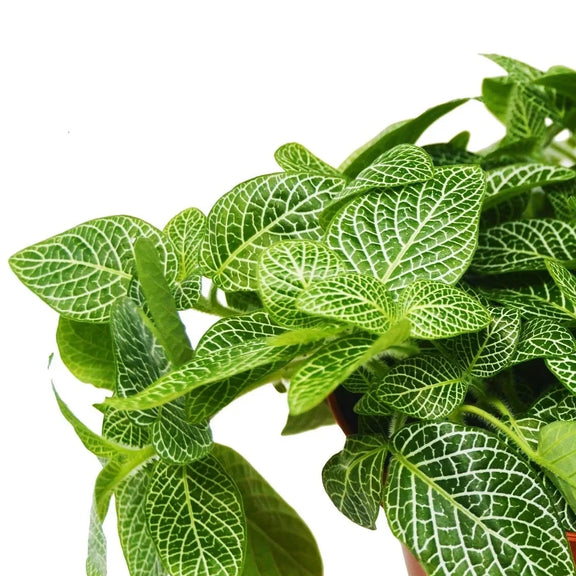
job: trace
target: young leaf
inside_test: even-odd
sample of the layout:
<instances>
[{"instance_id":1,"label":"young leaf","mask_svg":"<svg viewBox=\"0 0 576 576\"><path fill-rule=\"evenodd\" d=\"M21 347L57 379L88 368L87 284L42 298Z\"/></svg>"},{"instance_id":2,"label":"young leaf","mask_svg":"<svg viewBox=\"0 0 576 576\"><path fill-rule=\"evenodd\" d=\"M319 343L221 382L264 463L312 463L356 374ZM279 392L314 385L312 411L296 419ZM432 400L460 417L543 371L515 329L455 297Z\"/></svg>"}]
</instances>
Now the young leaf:
<instances>
[{"instance_id":1,"label":"young leaf","mask_svg":"<svg viewBox=\"0 0 576 576\"><path fill-rule=\"evenodd\" d=\"M12 256L9 261L12 269L22 282L50 306L64 316L81 321L104 322L108 320L112 304L119 298L127 295L133 281L134 265L133 245L136 239L142 237L149 238L157 249L167 283L173 283L178 274L178 258L169 240L158 230L142 220L126 216L115 216L92 220L23 250Z\"/></svg>"},{"instance_id":2,"label":"young leaf","mask_svg":"<svg viewBox=\"0 0 576 576\"><path fill-rule=\"evenodd\" d=\"M550 576L574 573L574 565L564 533L554 513L553 503L535 471L521 458L492 434L479 429L468 428L448 423L428 423L407 426L394 436L390 448L393 455L384 491L384 505L393 534L407 545L429 575L462 574L469 576L501 576L508 573Z\"/></svg>"},{"instance_id":3,"label":"young leaf","mask_svg":"<svg viewBox=\"0 0 576 576\"><path fill-rule=\"evenodd\" d=\"M172 365L179 366L192 358L192 350L184 326L181 321L169 286L164 276L163 267L154 244L146 238L141 238L136 241L134 246L135 266L138 278L144 294L148 308L156 329L156 335Z\"/></svg>"},{"instance_id":4,"label":"young leaf","mask_svg":"<svg viewBox=\"0 0 576 576\"><path fill-rule=\"evenodd\" d=\"M330 247L342 255L352 269L358 272L378 277L391 290L402 289L417 279L428 279L453 284L461 277L468 266L476 246L480 211L485 184L482 170L477 166L453 166L437 168L434 178L423 183L409 185L383 194L377 191L367 193L352 200L332 221L327 231L327 241Z\"/></svg>"},{"instance_id":5,"label":"young leaf","mask_svg":"<svg viewBox=\"0 0 576 576\"><path fill-rule=\"evenodd\" d=\"M107 576L107 544L102 523L98 516L95 503L93 503L90 514L90 518L88 542L88 547L86 563L86 572L87 576Z\"/></svg>"},{"instance_id":6,"label":"young leaf","mask_svg":"<svg viewBox=\"0 0 576 576\"><path fill-rule=\"evenodd\" d=\"M372 435L352 435L347 438L343 451L333 456L326 464L323 469L322 476L324 487L330 498L337 508L352 521L366 528L375 529L375 524L380 508L383 481L384 463L387 451L387 444L384 437Z\"/></svg>"},{"instance_id":7,"label":"young leaf","mask_svg":"<svg viewBox=\"0 0 576 576\"><path fill-rule=\"evenodd\" d=\"M354 409L360 414L386 414L390 408L407 415L422 419L438 419L446 416L462 403L468 389L469 375L461 366L438 355L423 354L402 361L394 366L360 401Z\"/></svg>"},{"instance_id":8,"label":"young leaf","mask_svg":"<svg viewBox=\"0 0 576 576\"><path fill-rule=\"evenodd\" d=\"M478 248L471 265L471 270L484 274L495 274L546 269L546 258L561 264L573 266L576 259L576 229L573 225L559 220L545 219L530 219L532 220L508 222L481 232L479 237Z\"/></svg>"},{"instance_id":9,"label":"young leaf","mask_svg":"<svg viewBox=\"0 0 576 576\"><path fill-rule=\"evenodd\" d=\"M196 208L190 208L181 212L171 219L165 227L164 232L172 243L180 262L179 271L179 281L181 281L195 272L199 266L199 255L200 245L206 230L206 217L201 211Z\"/></svg>"},{"instance_id":10,"label":"young leaf","mask_svg":"<svg viewBox=\"0 0 576 576\"><path fill-rule=\"evenodd\" d=\"M342 177L342 174L336 169L332 167L317 157L303 146L297 143L287 143L278 148L274 155L276 161L281 168L288 172L300 172L310 174L316 174L331 177Z\"/></svg>"},{"instance_id":11,"label":"young leaf","mask_svg":"<svg viewBox=\"0 0 576 576\"><path fill-rule=\"evenodd\" d=\"M343 186L344 179L297 173L283 173L258 177L239 185L216 202L208 217L207 235L201 247L201 258L203 271L217 286L226 291L257 290L256 268L261 251L273 241L292 239L302 239L321 240L321 232L317 216L325 206Z\"/></svg>"},{"instance_id":12,"label":"young leaf","mask_svg":"<svg viewBox=\"0 0 576 576\"><path fill-rule=\"evenodd\" d=\"M187 466L169 465L159 461L154 468L146 499L146 513L150 535L162 560L169 573L181 576L240 576L246 547L246 528L241 496L234 482L215 458L209 456Z\"/></svg>"},{"instance_id":13,"label":"young leaf","mask_svg":"<svg viewBox=\"0 0 576 576\"><path fill-rule=\"evenodd\" d=\"M396 304L388 291L380 281L372 276L353 273L349 273L323 280L313 281L309 287L301 293L296 302L296 307L303 312L348 324L376 334L383 334L388 330L397 316Z\"/></svg>"},{"instance_id":14,"label":"young leaf","mask_svg":"<svg viewBox=\"0 0 576 576\"><path fill-rule=\"evenodd\" d=\"M354 177L373 162L378 156L397 145L406 143L411 144L415 143L428 127L441 117L468 101L468 99L458 99L441 104L427 110L418 117L393 124L385 129L373 139L349 156L339 168L346 176Z\"/></svg>"},{"instance_id":15,"label":"young leaf","mask_svg":"<svg viewBox=\"0 0 576 576\"><path fill-rule=\"evenodd\" d=\"M312 534L301 518L273 489L259 473L240 455L230 448L222 445L216 445L214 452L215 457L235 483L242 497L246 518L247 536L246 562L242 576L321 576L323 572L320 554Z\"/></svg>"},{"instance_id":16,"label":"young leaf","mask_svg":"<svg viewBox=\"0 0 576 576\"><path fill-rule=\"evenodd\" d=\"M111 333L109 325L83 322L79 322L60 316L56 336L58 348L62 361L74 376L83 382L89 383L97 387L111 390L115 388L116 371L113 354Z\"/></svg>"},{"instance_id":17,"label":"young leaf","mask_svg":"<svg viewBox=\"0 0 576 576\"><path fill-rule=\"evenodd\" d=\"M329 406L327 401L319 403L315 408L296 416L289 414L286 422L281 434L284 436L293 435L312 430L325 426L335 424L334 416Z\"/></svg>"},{"instance_id":18,"label":"young leaf","mask_svg":"<svg viewBox=\"0 0 576 576\"><path fill-rule=\"evenodd\" d=\"M144 466L138 470L117 488L115 496L118 533L130 576L168 576L164 568L149 533L146 514L146 497L152 471L150 466Z\"/></svg>"},{"instance_id":19,"label":"young leaf","mask_svg":"<svg viewBox=\"0 0 576 576\"><path fill-rule=\"evenodd\" d=\"M297 309L296 302L297 298L310 284L316 280L338 275L344 272L344 265L335 253L322 243L302 240L293 240L276 243L264 251L261 256L258 267L258 281L261 300L273 319L282 326L290 328L306 327L319 324L321 321L309 315L306 310Z\"/></svg>"},{"instance_id":20,"label":"young leaf","mask_svg":"<svg viewBox=\"0 0 576 576\"><path fill-rule=\"evenodd\" d=\"M440 282L421 280L410 285L402 292L400 306L402 310L402 316L408 319L411 324L411 335L416 338L421 338L431 340L451 337L470 332L475 332L484 328L490 323L491 319L490 313L479 301L462 290L447 285Z\"/></svg>"}]
</instances>

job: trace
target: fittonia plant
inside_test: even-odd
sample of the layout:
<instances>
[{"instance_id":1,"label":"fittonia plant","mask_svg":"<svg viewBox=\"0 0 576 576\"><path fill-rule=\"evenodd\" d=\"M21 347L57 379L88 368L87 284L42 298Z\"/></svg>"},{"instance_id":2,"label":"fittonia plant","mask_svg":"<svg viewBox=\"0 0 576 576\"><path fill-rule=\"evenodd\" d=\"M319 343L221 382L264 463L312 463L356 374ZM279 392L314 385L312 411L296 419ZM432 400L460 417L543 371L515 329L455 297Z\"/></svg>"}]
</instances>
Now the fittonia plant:
<instances>
[{"instance_id":1,"label":"fittonia plant","mask_svg":"<svg viewBox=\"0 0 576 576\"><path fill-rule=\"evenodd\" d=\"M335 169L298 144L283 145L275 154L281 171L243 182L219 199L207 216L191 207L178 214L162 230L131 216L95 219L14 254L9 263L21 281L61 315L56 338L63 361L77 378L113 393L100 406L104 422L100 434L87 429L56 394L60 409L82 441L103 463L95 484L87 566L88 575L104 576L106 568L102 522L114 496L122 547L132 576L318 576L323 570L314 539L302 521L240 454L211 440L210 418L237 397L259 386L273 384L286 392L289 411L286 434L334 422L326 403L341 404L344 396L353 408L352 435L324 468L323 482L330 499L350 520L371 529L382 509L395 535L412 551L430 576L576 575L565 532L576 529L576 325L576 156L576 72L561 66L542 72L510 58L491 56L508 74L483 81L482 102L506 127L506 136L489 149L474 153L467 150L468 132L461 132L445 143L419 147L414 144L430 124L466 101L450 101L388 128ZM220 316L193 351L178 312L186 308Z\"/></svg>"}]
</instances>

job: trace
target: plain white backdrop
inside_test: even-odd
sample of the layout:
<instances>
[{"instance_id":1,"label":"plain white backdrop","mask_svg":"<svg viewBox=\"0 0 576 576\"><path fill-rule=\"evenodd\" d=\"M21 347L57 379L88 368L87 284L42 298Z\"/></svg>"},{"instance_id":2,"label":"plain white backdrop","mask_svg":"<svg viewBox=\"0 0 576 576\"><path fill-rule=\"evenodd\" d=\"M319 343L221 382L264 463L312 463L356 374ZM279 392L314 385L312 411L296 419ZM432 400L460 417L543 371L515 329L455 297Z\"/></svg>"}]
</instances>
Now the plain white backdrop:
<instances>
[{"instance_id":1,"label":"plain white backdrop","mask_svg":"<svg viewBox=\"0 0 576 576\"><path fill-rule=\"evenodd\" d=\"M496 66L478 54L495 52L521 59L543 69L559 63L576 68L574 21L576 6L572 0L541 3L518 1L355 2L300 0L285 2L243 0L203 2L8 0L0 6L0 136L2 353L0 512L1 572L11 576L44 574L83 575L91 491L99 466L60 415L50 389L52 379L73 410L96 430L100 419L91 404L103 399L103 393L68 377L57 358L48 370L48 356L55 351L56 314L19 283L7 266L8 257L20 249L94 217L131 213L161 227L181 209L195 205L206 212L218 197L243 180L276 170L272 152L284 142L298 141L334 166L390 123L419 114L428 107L456 97L479 95L482 77L501 73ZM326 576L354 574L405 576L399 545L390 534L383 516L376 531L367 531L352 524L337 512L323 491L319 473L325 461L343 445L343 436L334 426L289 439L279 436L287 413L285 398L269 388L248 395L214 420L215 439L239 450L301 514L315 533L324 558ZM481 147L503 135L500 126L474 102L438 124L421 142L447 139L466 126L473 130L472 149ZM127 576L111 517L107 523L110 549L109 576ZM185 315L194 340L203 331L203 320Z\"/></svg>"}]
</instances>

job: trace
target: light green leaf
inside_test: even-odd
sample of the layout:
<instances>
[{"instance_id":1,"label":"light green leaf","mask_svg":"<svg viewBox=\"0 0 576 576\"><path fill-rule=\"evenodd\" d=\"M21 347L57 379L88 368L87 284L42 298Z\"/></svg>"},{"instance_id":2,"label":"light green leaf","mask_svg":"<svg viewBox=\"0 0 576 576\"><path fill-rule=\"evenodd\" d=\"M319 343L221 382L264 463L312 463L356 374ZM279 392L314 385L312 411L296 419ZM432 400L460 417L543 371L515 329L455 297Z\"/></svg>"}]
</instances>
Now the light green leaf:
<instances>
[{"instance_id":1,"label":"light green leaf","mask_svg":"<svg viewBox=\"0 0 576 576\"><path fill-rule=\"evenodd\" d=\"M469 375L462 367L450 360L438 355L422 354L402 361L394 366L362 399L354 409L361 414L387 414L390 408L405 414L421 419L437 419L448 415L463 402L469 383Z\"/></svg>"},{"instance_id":2,"label":"light green leaf","mask_svg":"<svg viewBox=\"0 0 576 576\"><path fill-rule=\"evenodd\" d=\"M576 354L576 341L569 330L567 328L547 319L538 319L523 323L521 332L516 349L510 363L515 364L538 358L556 358Z\"/></svg>"},{"instance_id":3,"label":"light green leaf","mask_svg":"<svg viewBox=\"0 0 576 576\"><path fill-rule=\"evenodd\" d=\"M164 233L168 236L178 256L180 264L179 268L180 272L178 280L181 281L193 274L199 268L199 257L200 245L206 230L206 217L198 208L188 208L178 214L168 222L164 229Z\"/></svg>"},{"instance_id":4,"label":"light green leaf","mask_svg":"<svg viewBox=\"0 0 576 576\"><path fill-rule=\"evenodd\" d=\"M90 514L90 518L88 542L88 547L86 563L86 572L87 576L107 576L107 544L102 523L99 518L96 509L95 503L93 503Z\"/></svg>"},{"instance_id":5,"label":"light green leaf","mask_svg":"<svg viewBox=\"0 0 576 576\"><path fill-rule=\"evenodd\" d=\"M213 282L224 291L257 290L256 270L259 257L264 248L275 241L293 239L321 240L321 232L317 215L343 186L344 179L297 173L283 173L258 177L239 185L216 202L208 217L207 235L201 247L201 258L204 274L212 278Z\"/></svg>"},{"instance_id":6,"label":"light green leaf","mask_svg":"<svg viewBox=\"0 0 576 576\"><path fill-rule=\"evenodd\" d=\"M422 148L409 144L401 144L379 155L374 161L357 175L336 198L337 201L375 188L387 188L426 181L433 177L434 168L431 158Z\"/></svg>"},{"instance_id":7,"label":"light green leaf","mask_svg":"<svg viewBox=\"0 0 576 576\"><path fill-rule=\"evenodd\" d=\"M268 339L268 344L272 346L287 346L300 345L317 342L321 340L327 339L349 331L349 327L336 322L332 323L326 322L316 327L302 328L287 331L283 333Z\"/></svg>"},{"instance_id":8,"label":"light green leaf","mask_svg":"<svg viewBox=\"0 0 576 576\"><path fill-rule=\"evenodd\" d=\"M276 161L280 167L288 172L298 172L322 175L330 177L337 177L342 178L342 174L339 171L317 157L303 146L297 143L287 143L278 148L274 155Z\"/></svg>"},{"instance_id":9,"label":"light green leaf","mask_svg":"<svg viewBox=\"0 0 576 576\"><path fill-rule=\"evenodd\" d=\"M416 338L421 338L430 340L450 337L469 332L475 332L484 328L490 323L491 317L488 311L479 301L462 290L447 285L440 282L421 280L413 283L402 292L400 306L402 310L402 316L408 319L411 324L411 335Z\"/></svg>"},{"instance_id":10,"label":"light green leaf","mask_svg":"<svg viewBox=\"0 0 576 576\"><path fill-rule=\"evenodd\" d=\"M202 294L202 276L199 274L194 274L187 277L180 282L176 282L172 287L173 297L178 310L186 310L195 308Z\"/></svg>"},{"instance_id":11,"label":"light green leaf","mask_svg":"<svg viewBox=\"0 0 576 576\"><path fill-rule=\"evenodd\" d=\"M484 203L484 210L533 188L546 184L570 180L576 178L576 172L566 167L534 163L522 163L509 165L493 169L487 172L487 182L486 197Z\"/></svg>"},{"instance_id":12,"label":"light green leaf","mask_svg":"<svg viewBox=\"0 0 576 576\"><path fill-rule=\"evenodd\" d=\"M209 456L187 466L168 465L160 461L155 466L149 487L146 502L146 513L150 535L168 572L180 576L240 576L246 548L246 528L241 496L235 484L215 458Z\"/></svg>"},{"instance_id":13,"label":"light green leaf","mask_svg":"<svg viewBox=\"0 0 576 576\"><path fill-rule=\"evenodd\" d=\"M525 84L514 84L508 104L505 123L507 130L504 143L512 143L534 138L537 142L541 142L546 135L546 120L555 114L544 97L531 87Z\"/></svg>"},{"instance_id":14,"label":"light green leaf","mask_svg":"<svg viewBox=\"0 0 576 576\"><path fill-rule=\"evenodd\" d=\"M338 169L350 177L354 177L373 162L379 155L400 144L415 143L428 127L441 117L468 101L468 99L459 99L444 103L429 109L417 117L396 123L386 128L370 141L350 155Z\"/></svg>"},{"instance_id":15,"label":"light green leaf","mask_svg":"<svg viewBox=\"0 0 576 576\"><path fill-rule=\"evenodd\" d=\"M329 460L323 468L322 476L324 487L330 498L337 508L352 521L366 528L376 529L375 523L379 513L383 482L384 463L387 451L387 444L385 438L381 436L365 435L354 435L347 437L344 449Z\"/></svg>"},{"instance_id":16,"label":"light green leaf","mask_svg":"<svg viewBox=\"0 0 576 576\"><path fill-rule=\"evenodd\" d=\"M184 399L180 398L160 408L160 415L151 428L151 436L153 445L159 457L172 464L187 464L205 456L212 448L212 432L207 422L193 424L187 421L184 403Z\"/></svg>"},{"instance_id":17,"label":"light green leaf","mask_svg":"<svg viewBox=\"0 0 576 576\"><path fill-rule=\"evenodd\" d=\"M106 439L121 445L133 448L142 448L150 443L149 427L145 426L140 426L134 423L127 412L112 409L108 407L104 409L104 415L102 425L102 436Z\"/></svg>"},{"instance_id":18,"label":"light green leaf","mask_svg":"<svg viewBox=\"0 0 576 576\"><path fill-rule=\"evenodd\" d=\"M576 421L570 421L550 423L540 429L538 448L538 453L542 461L542 465L552 472L552 479L561 491L572 509L576 512Z\"/></svg>"},{"instance_id":19,"label":"light green leaf","mask_svg":"<svg viewBox=\"0 0 576 576\"><path fill-rule=\"evenodd\" d=\"M480 232L478 247L471 265L471 270L485 274L495 274L546 269L546 258L564 265L573 266L576 259L576 230L573 225L559 220L535 219L531 220L507 222Z\"/></svg>"},{"instance_id":20,"label":"light green leaf","mask_svg":"<svg viewBox=\"0 0 576 576\"><path fill-rule=\"evenodd\" d=\"M334 416L327 401L323 401L315 407L308 411L298 415L293 415L289 414L285 425L281 433L284 436L297 434L319 428L325 426L335 424Z\"/></svg>"},{"instance_id":21,"label":"light green leaf","mask_svg":"<svg viewBox=\"0 0 576 576\"><path fill-rule=\"evenodd\" d=\"M116 394L118 398L124 398L131 397L147 388L151 384L157 380L169 370L170 364L162 347L156 338L142 312L132 300L126 298L120 300L113 308L111 319L111 324L117 368L117 377ZM154 410L148 411L131 411L129 416L136 424L143 425L151 424L158 418L158 412Z\"/></svg>"},{"instance_id":22,"label":"light green leaf","mask_svg":"<svg viewBox=\"0 0 576 576\"><path fill-rule=\"evenodd\" d=\"M297 308L306 313L341 322L378 334L383 334L388 330L397 316L396 306L392 297L382 282L372 276L353 273L349 273L323 280L313 281L309 287L301 293L296 302Z\"/></svg>"},{"instance_id":23,"label":"light green leaf","mask_svg":"<svg viewBox=\"0 0 576 576\"><path fill-rule=\"evenodd\" d=\"M274 320L281 325L290 328L306 327L319 324L321 321L309 315L306 310L297 309L296 302L298 296L316 280L338 275L344 272L344 265L336 254L322 243L302 240L294 240L281 242L274 244L262 253L258 267L258 278L259 292L263 303Z\"/></svg>"},{"instance_id":24,"label":"light green leaf","mask_svg":"<svg viewBox=\"0 0 576 576\"><path fill-rule=\"evenodd\" d=\"M133 282L134 268L134 256L133 249L135 240L142 237L148 238L154 243L168 283L173 283L178 275L178 258L169 240L158 230L144 221L129 216L115 216L92 220L23 250L12 256L9 261L12 269L22 282L50 306L64 316L81 321L104 322L108 320L112 304L119 298L127 295Z\"/></svg>"},{"instance_id":25,"label":"light green leaf","mask_svg":"<svg viewBox=\"0 0 576 576\"><path fill-rule=\"evenodd\" d=\"M547 358L545 361L547 367L563 386L573 394L576 395L576 354L573 353L567 356L552 358Z\"/></svg>"},{"instance_id":26,"label":"light green leaf","mask_svg":"<svg viewBox=\"0 0 576 576\"><path fill-rule=\"evenodd\" d=\"M176 367L191 359L192 351L184 326L180 319L170 288L164 276L163 267L154 244L146 238L141 238L136 241L134 246L135 266L138 278L141 285L148 309L154 323L157 337L171 363Z\"/></svg>"},{"instance_id":27,"label":"light green leaf","mask_svg":"<svg viewBox=\"0 0 576 576\"><path fill-rule=\"evenodd\" d=\"M510 365L519 339L521 327L520 317L516 311L504 308L490 308L489 310L493 319L490 325L479 332L467 334L446 340L441 343L441 347L457 362L461 363L470 375L485 378L491 377Z\"/></svg>"},{"instance_id":28,"label":"light green leaf","mask_svg":"<svg viewBox=\"0 0 576 576\"><path fill-rule=\"evenodd\" d=\"M574 574L574 565L564 533L554 512L553 504L535 471L491 433L448 423L427 423L407 426L394 436L390 448L393 455L385 487L384 504L392 531L416 556L429 576L444 576L449 573L469 576L502 576L509 573L539 576L553 576Z\"/></svg>"},{"instance_id":29,"label":"light green leaf","mask_svg":"<svg viewBox=\"0 0 576 576\"><path fill-rule=\"evenodd\" d=\"M323 574L321 558L313 535L300 517L274 490L258 472L240 455L230 448L222 445L216 445L214 452L215 457L237 486L243 501L247 527L247 539L246 562L242 576L319 576Z\"/></svg>"},{"instance_id":30,"label":"light green leaf","mask_svg":"<svg viewBox=\"0 0 576 576\"><path fill-rule=\"evenodd\" d=\"M433 179L423 183L409 185L383 194L377 191L367 193L354 199L333 219L327 232L327 241L330 247L342 255L352 270L379 278L391 290L401 289L418 279L438 280L453 285L466 270L476 247L480 211L485 184L482 170L477 166L453 166L437 168Z\"/></svg>"},{"instance_id":31,"label":"light green leaf","mask_svg":"<svg viewBox=\"0 0 576 576\"><path fill-rule=\"evenodd\" d=\"M562 66L554 66L543 75L534 80L535 84L554 89L558 93L576 102L576 71Z\"/></svg>"},{"instance_id":32,"label":"light green leaf","mask_svg":"<svg viewBox=\"0 0 576 576\"><path fill-rule=\"evenodd\" d=\"M112 342L109 325L79 322L60 316L56 336L58 348L62 361L74 376L81 381L92 384L97 387L113 390L115 386L116 372L112 347Z\"/></svg>"},{"instance_id":33,"label":"light green leaf","mask_svg":"<svg viewBox=\"0 0 576 576\"><path fill-rule=\"evenodd\" d=\"M117 488L115 496L118 533L130 576L166 576L167 573L162 564L149 533L146 514L146 497L152 471L149 465L139 469Z\"/></svg>"}]
</instances>

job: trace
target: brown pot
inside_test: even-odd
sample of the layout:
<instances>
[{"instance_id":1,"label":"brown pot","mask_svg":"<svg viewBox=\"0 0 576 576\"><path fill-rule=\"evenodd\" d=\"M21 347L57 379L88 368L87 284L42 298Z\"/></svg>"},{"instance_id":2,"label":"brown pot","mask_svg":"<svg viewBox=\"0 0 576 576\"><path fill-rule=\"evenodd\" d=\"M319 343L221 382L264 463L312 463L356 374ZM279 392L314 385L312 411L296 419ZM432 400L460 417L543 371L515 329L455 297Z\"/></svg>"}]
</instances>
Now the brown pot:
<instances>
[{"instance_id":1,"label":"brown pot","mask_svg":"<svg viewBox=\"0 0 576 576\"><path fill-rule=\"evenodd\" d=\"M358 420L357 415L353 412L353 407L359 397L349 392L341 387L329 396L328 401L331 410L337 423L344 433L347 436L356 432L358 427ZM408 576L427 576L424 570L420 565L417 560L406 547L402 543L402 549L407 569ZM567 531L566 534L572 553L576 565L576 532L571 532Z\"/></svg>"}]
</instances>

